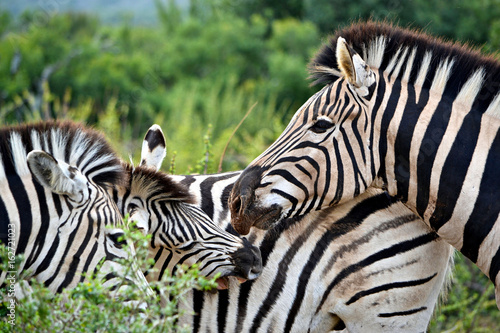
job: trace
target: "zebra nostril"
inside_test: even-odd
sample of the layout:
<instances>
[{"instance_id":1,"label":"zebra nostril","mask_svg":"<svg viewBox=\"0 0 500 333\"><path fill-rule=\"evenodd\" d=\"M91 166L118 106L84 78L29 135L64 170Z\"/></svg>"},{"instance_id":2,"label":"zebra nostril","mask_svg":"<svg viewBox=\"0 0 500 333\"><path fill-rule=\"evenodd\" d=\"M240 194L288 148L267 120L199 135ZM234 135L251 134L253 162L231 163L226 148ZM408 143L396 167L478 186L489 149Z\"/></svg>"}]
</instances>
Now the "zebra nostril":
<instances>
[{"instance_id":1,"label":"zebra nostril","mask_svg":"<svg viewBox=\"0 0 500 333\"><path fill-rule=\"evenodd\" d=\"M241 197L237 195L236 195L232 197L231 206L231 211L238 214L239 216L242 212L242 206L243 208Z\"/></svg>"}]
</instances>

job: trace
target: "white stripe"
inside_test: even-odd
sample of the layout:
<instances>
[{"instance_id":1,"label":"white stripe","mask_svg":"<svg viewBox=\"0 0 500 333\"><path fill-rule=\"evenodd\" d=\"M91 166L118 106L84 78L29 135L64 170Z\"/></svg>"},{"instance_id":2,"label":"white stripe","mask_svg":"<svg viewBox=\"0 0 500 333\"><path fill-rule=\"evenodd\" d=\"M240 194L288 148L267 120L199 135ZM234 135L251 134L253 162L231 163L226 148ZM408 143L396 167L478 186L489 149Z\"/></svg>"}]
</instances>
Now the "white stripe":
<instances>
[{"instance_id":1,"label":"white stripe","mask_svg":"<svg viewBox=\"0 0 500 333\"><path fill-rule=\"evenodd\" d=\"M387 148L386 158L385 162L388 167L386 168L387 172L387 180L388 192L393 194L397 193L397 185L394 166L396 161L395 142L400 124L403 116L408 97L408 84L402 84L400 93L398 103L396 107L394 115L388 127L387 139L387 143L388 149Z\"/></svg>"},{"instance_id":2,"label":"white stripe","mask_svg":"<svg viewBox=\"0 0 500 333\"><path fill-rule=\"evenodd\" d=\"M454 211L450 220L439 229L438 234L457 249L461 249L463 244L463 236L465 223L467 222L474 208L478 196L483 173L485 167L489 149L497 134L498 128L493 130L489 125L489 117L483 115L481 122L481 129L477 141L481 145L477 145L468 168ZM477 265L485 272L485 266Z\"/></svg>"},{"instance_id":3,"label":"white stripe","mask_svg":"<svg viewBox=\"0 0 500 333\"><path fill-rule=\"evenodd\" d=\"M392 74L391 73L391 77L395 79L398 76L402 66L406 61L406 56L408 52L408 47L404 48L402 55L399 57L398 62ZM398 52L399 54L399 51Z\"/></svg>"},{"instance_id":4,"label":"white stripe","mask_svg":"<svg viewBox=\"0 0 500 333\"><path fill-rule=\"evenodd\" d=\"M385 36L380 36L376 38L376 39L369 43L368 51L368 55L366 58L366 63L373 68L380 68L383 60L385 51L386 45L387 40Z\"/></svg>"},{"instance_id":5,"label":"white stripe","mask_svg":"<svg viewBox=\"0 0 500 333\"><path fill-rule=\"evenodd\" d=\"M390 61L388 65L384 71L384 72L389 73L391 72L396 65L399 59L400 53L401 53L401 49L400 47Z\"/></svg>"},{"instance_id":6,"label":"white stripe","mask_svg":"<svg viewBox=\"0 0 500 333\"><path fill-rule=\"evenodd\" d=\"M415 88L416 96L416 100L417 104L419 102L421 90L427 76L427 75L432 57L432 53L429 51L427 51L424 56L418 73L417 78L414 84Z\"/></svg>"},{"instance_id":7,"label":"white stripe","mask_svg":"<svg viewBox=\"0 0 500 333\"><path fill-rule=\"evenodd\" d=\"M411 72L416 54L416 48L413 48L413 49L406 63L406 67L405 72L402 79L404 82L408 82Z\"/></svg>"},{"instance_id":8,"label":"white stripe","mask_svg":"<svg viewBox=\"0 0 500 333\"><path fill-rule=\"evenodd\" d=\"M478 254L477 265L482 268L484 273L488 274L490 269L492 259L494 255L498 250L500 246L500 219L498 216L493 227L481 244L479 248ZM491 277L492 279L495 277Z\"/></svg>"},{"instance_id":9,"label":"white stripe","mask_svg":"<svg viewBox=\"0 0 500 333\"><path fill-rule=\"evenodd\" d=\"M11 151L15 168L17 173L21 177L27 175L31 175L30 171L27 164L27 154L21 138L20 134L16 132L12 132L10 139Z\"/></svg>"},{"instance_id":10,"label":"white stripe","mask_svg":"<svg viewBox=\"0 0 500 333\"><path fill-rule=\"evenodd\" d=\"M67 138L63 136L60 129L58 128L53 128L50 132L50 137L52 145L52 149L51 153L55 159L65 161L64 154L65 156L64 151L67 144Z\"/></svg>"},{"instance_id":11,"label":"white stripe","mask_svg":"<svg viewBox=\"0 0 500 333\"><path fill-rule=\"evenodd\" d=\"M484 69L479 69L473 74L463 86L453 103L448 125L436 153L436 157L432 169L430 183L429 204L423 216L425 220L429 220L435 209L439 186L439 182L445 161L449 154L455 138L462 125L464 119L471 109L473 103L482 86L484 75ZM448 115L443 114L443 118Z\"/></svg>"},{"instance_id":12,"label":"white stripe","mask_svg":"<svg viewBox=\"0 0 500 333\"><path fill-rule=\"evenodd\" d=\"M500 118L500 93L498 93L489 106L485 113L491 116L498 118Z\"/></svg>"},{"instance_id":13,"label":"white stripe","mask_svg":"<svg viewBox=\"0 0 500 333\"><path fill-rule=\"evenodd\" d=\"M410 171L408 202L407 202L410 207L416 207L417 187L417 169L418 156L422 147L422 140L432 118L441 99L453 65L453 60L450 61L447 59L439 64L429 93L429 101L420 114L414 130L414 134L412 138L409 157ZM435 142L426 142L426 144L438 144ZM434 147L430 147L429 151L434 151Z\"/></svg>"}]
</instances>

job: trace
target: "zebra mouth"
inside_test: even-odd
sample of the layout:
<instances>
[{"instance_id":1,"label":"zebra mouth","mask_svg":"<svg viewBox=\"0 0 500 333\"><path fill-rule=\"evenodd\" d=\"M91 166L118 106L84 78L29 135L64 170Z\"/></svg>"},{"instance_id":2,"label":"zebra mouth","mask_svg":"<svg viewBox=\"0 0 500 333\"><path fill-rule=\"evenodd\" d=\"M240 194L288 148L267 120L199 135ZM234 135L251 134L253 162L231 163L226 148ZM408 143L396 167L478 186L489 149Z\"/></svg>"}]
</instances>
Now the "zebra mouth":
<instances>
[{"instance_id":1,"label":"zebra mouth","mask_svg":"<svg viewBox=\"0 0 500 333\"><path fill-rule=\"evenodd\" d=\"M217 291L215 290L224 290L228 289L230 284L229 277L230 276L219 277L215 282L217 283L217 289L213 289L211 291L215 293ZM245 282L248 280L240 277L236 277L236 278L240 284Z\"/></svg>"}]
</instances>

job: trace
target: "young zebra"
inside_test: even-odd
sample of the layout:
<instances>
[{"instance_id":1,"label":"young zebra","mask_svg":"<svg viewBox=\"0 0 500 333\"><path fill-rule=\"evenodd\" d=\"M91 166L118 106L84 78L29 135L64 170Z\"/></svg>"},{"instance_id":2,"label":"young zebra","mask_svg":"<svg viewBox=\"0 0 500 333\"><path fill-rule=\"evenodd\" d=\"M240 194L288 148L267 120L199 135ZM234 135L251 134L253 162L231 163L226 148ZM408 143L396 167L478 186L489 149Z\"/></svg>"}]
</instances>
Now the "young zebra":
<instances>
[{"instance_id":1,"label":"young zebra","mask_svg":"<svg viewBox=\"0 0 500 333\"><path fill-rule=\"evenodd\" d=\"M142 272L138 269L128 269L113 261L114 258L126 258L127 254L123 242L118 242L123 221L116 205L107 192L107 187L122 185L124 172L123 166L101 134L93 130L71 122L58 122L51 121L34 124L0 128L0 242L7 245L12 253L24 255L24 260L19 267L12 267L12 271L27 272L54 292L61 292L63 288L70 288L84 280L83 273L93 273L98 263L104 259L100 272L110 287L122 281L113 272L120 274L130 270L130 275L126 277L130 284L151 292ZM10 271L0 272L0 286L14 273Z\"/></svg>"},{"instance_id":2,"label":"young zebra","mask_svg":"<svg viewBox=\"0 0 500 333\"><path fill-rule=\"evenodd\" d=\"M160 280L167 270L173 272L178 264L192 265L198 263L201 275L211 278L220 272L221 276L218 280L220 290L227 287L227 276L234 276L242 280L252 280L259 276L262 269L262 263L259 249L252 245L245 239L222 230L199 208L192 204L194 199L185 186L173 181L171 176L157 171L166 155L165 141L159 126L154 126L147 132L141 155L142 165L135 167L123 164L129 180L124 186L114 186L110 192L122 213L130 215L129 221L133 222L146 234L152 234L149 257L155 261L153 273L145 271L147 280Z\"/></svg>"},{"instance_id":3,"label":"young zebra","mask_svg":"<svg viewBox=\"0 0 500 333\"><path fill-rule=\"evenodd\" d=\"M324 332L345 327L351 332L425 332L428 325L440 291L452 265L452 248L439 238L402 204L394 200L380 190L372 189L351 202L334 208L311 212L300 218L285 221L269 231L252 229L248 237L251 243L259 246L262 253L264 268L259 279L241 284L233 278L228 280L228 289L212 294L194 291L185 306L187 313L180 322L188 324L197 332ZM229 193L241 172L233 172L213 175L171 176L173 180L188 187L198 205L225 230L232 232L228 203ZM146 138L156 142L161 141L148 134ZM142 163L150 164L147 156ZM188 315L191 309L198 315Z\"/></svg>"},{"instance_id":4,"label":"young zebra","mask_svg":"<svg viewBox=\"0 0 500 333\"><path fill-rule=\"evenodd\" d=\"M444 239L474 262L495 283L497 303L500 309L500 178L497 173L500 168L500 62L492 57L483 56L467 47L444 42L421 33L381 23L368 22L355 24L338 32L316 56L311 65L312 76L326 85L299 109L281 136L262 154L249 165L235 186L232 207L235 229L245 235L252 225L267 227L284 218L299 216L352 199L371 186L386 188L390 194L400 199Z\"/></svg>"}]
</instances>

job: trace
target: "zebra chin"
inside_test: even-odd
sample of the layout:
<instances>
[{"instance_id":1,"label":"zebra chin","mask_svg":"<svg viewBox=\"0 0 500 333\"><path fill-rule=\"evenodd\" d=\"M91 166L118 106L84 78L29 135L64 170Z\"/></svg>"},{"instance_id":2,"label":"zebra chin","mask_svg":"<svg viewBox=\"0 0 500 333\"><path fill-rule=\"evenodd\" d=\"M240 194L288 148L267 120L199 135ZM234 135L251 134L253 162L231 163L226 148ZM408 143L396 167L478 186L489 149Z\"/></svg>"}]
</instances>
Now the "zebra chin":
<instances>
[{"instance_id":1,"label":"zebra chin","mask_svg":"<svg viewBox=\"0 0 500 333\"><path fill-rule=\"evenodd\" d=\"M218 290L223 290L228 289L230 283L229 279L233 278L238 280L240 284L245 282L248 280L254 280L259 277L263 269L262 259L260 250L258 247L254 246L245 238L241 238L243 242L243 247L240 248L231 255L232 270L227 272L217 279L216 278L217 289L211 289L214 293Z\"/></svg>"},{"instance_id":2,"label":"zebra chin","mask_svg":"<svg viewBox=\"0 0 500 333\"><path fill-rule=\"evenodd\" d=\"M270 207L256 207L252 205L242 210L242 213L232 213L231 222L234 229L241 235L247 235L250 231L251 226L259 229L266 230L270 229L280 222L282 218L282 209L279 205L275 204Z\"/></svg>"}]
</instances>

